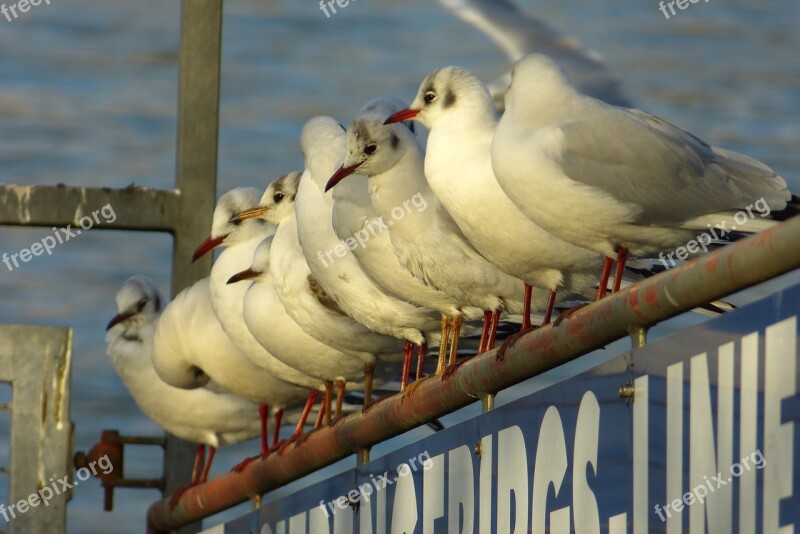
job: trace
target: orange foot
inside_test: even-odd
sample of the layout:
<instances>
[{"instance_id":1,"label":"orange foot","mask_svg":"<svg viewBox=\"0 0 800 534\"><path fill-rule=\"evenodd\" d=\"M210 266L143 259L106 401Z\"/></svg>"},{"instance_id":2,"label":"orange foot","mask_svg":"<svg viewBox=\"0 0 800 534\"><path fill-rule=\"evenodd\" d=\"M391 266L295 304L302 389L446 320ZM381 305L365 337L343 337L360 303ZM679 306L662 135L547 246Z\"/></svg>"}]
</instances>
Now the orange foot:
<instances>
[{"instance_id":1,"label":"orange foot","mask_svg":"<svg viewBox=\"0 0 800 534\"><path fill-rule=\"evenodd\" d=\"M409 398L419 386L423 382L431 378L430 376L422 376L410 384L403 390L402 395L402 400Z\"/></svg>"},{"instance_id":2,"label":"orange foot","mask_svg":"<svg viewBox=\"0 0 800 534\"><path fill-rule=\"evenodd\" d=\"M230 471L238 472L236 473L243 471L248 465L254 461L267 456L269 454L269 450L266 453L246 458L241 462L233 467Z\"/></svg>"},{"instance_id":3,"label":"orange foot","mask_svg":"<svg viewBox=\"0 0 800 534\"><path fill-rule=\"evenodd\" d=\"M276 449L279 455L282 455L288 447L289 445L302 443L307 435L308 434L300 433L295 434L293 433L290 437L283 441L279 443Z\"/></svg>"},{"instance_id":4,"label":"orange foot","mask_svg":"<svg viewBox=\"0 0 800 534\"><path fill-rule=\"evenodd\" d=\"M589 305L591 303L584 303L563 311L559 314L558 318L554 321L553 326L554 328L559 326L563 321L570 318L574 313L583 308Z\"/></svg>"},{"instance_id":5,"label":"orange foot","mask_svg":"<svg viewBox=\"0 0 800 534\"><path fill-rule=\"evenodd\" d=\"M521 337L530 332L536 329L532 327L528 327L523 329L516 333L508 337L498 348L495 356L496 361L503 361L504 359L505 353L508 349L513 347Z\"/></svg>"},{"instance_id":6,"label":"orange foot","mask_svg":"<svg viewBox=\"0 0 800 534\"><path fill-rule=\"evenodd\" d=\"M442 381L449 379L460 366L467 361L473 358L476 355L472 355L466 357L447 367L442 374Z\"/></svg>"}]
</instances>

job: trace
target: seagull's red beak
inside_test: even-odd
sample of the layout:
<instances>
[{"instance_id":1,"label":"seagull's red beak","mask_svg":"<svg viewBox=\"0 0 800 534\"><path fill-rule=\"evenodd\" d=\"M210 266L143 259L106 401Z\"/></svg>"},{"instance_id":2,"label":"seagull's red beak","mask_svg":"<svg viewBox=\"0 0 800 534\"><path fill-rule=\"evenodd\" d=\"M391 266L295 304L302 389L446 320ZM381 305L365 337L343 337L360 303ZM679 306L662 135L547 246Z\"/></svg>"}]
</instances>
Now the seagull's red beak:
<instances>
[{"instance_id":1,"label":"seagull's red beak","mask_svg":"<svg viewBox=\"0 0 800 534\"><path fill-rule=\"evenodd\" d=\"M244 280L248 280L256 277L262 274L249 268L235 274L228 279L227 284L232 284Z\"/></svg>"},{"instance_id":2,"label":"seagull's red beak","mask_svg":"<svg viewBox=\"0 0 800 534\"><path fill-rule=\"evenodd\" d=\"M362 163L358 163L350 166L345 166L343 165L338 168L328 181L325 188L325 192L329 191L332 188L342 180L354 172Z\"/></svg>"},{"instance_id":3,"label":"seagull's red beak","mask_svg":"<svg viewBox=\"0 0 800 534\"><path fill-rule=\"evenodd\" d=\"M134 315L133 313L126 313L120 314L118 313L110 320L106 328L106 332L112 328L116 325L128 319Z\"/></svg>"},{"instance_id":4,"label":"seagull's red beak","mask_svg":"<svg viewBox=\"0 0 800 534\"><path fill-rule=\"evenodd\" d=\"M410 109L405 109L398 111L391 115L384 121L384 125L386 125L404 121L409 120L415 118L419 114L420 110Z\"/></svg>"},{"instance_id":5,"label":"seagull's red beak","mask_svg":"<svg viewBox=\"0 0 800 534\"><path fill-rule=\"evenodd\" d=\"M203 256L207 253L215 248L223 242L226 236L216 237L218 238L212 238L210 235L195 251L192 258L192 262L194 262Z\"/></svg>"}]
</instances>

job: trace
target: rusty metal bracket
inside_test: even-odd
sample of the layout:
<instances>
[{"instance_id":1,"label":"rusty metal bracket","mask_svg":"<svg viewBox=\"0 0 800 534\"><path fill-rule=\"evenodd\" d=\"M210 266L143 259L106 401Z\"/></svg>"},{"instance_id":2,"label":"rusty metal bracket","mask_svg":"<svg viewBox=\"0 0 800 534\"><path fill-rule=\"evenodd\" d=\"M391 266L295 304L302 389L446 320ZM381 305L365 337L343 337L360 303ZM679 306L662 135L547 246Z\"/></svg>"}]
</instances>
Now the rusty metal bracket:
<instances>
[{"instance_id":1,"label":"rusty metal bracket","mask_svg":"<svg viewBox=\"0 0 800 534\"><path fill-rule=\"evenodd\" d=\"M108 458L112 468L108 470L108 473L91 471L95 477L100 480L104 489L104 511L113 511L114 488L121 487L132 488L159 489L164 495L165 485L165 478L151 479L124 479L124 445L154 445L166 450L166 438L130 436L123 436L116 430L102 430L100 441L91 448L88 453L81 451L75 453L73 461L75 469L87 468L104 457Z\"/></svg>"}]
</instances>

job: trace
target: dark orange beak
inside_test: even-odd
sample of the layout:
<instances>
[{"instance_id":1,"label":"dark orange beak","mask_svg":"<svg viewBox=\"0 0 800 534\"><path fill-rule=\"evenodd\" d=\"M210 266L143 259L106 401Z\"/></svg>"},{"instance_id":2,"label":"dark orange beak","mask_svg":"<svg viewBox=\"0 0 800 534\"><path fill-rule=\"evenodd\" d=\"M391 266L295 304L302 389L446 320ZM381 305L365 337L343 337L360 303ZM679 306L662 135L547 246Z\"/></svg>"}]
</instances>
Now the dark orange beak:
<instances>
[{"instance_id":1,"label":"dark orange beak","mask_svg":"<svg viewBox=\"0 0 800 534\"><path fill-rule=\"evenodd\" d=\"M262 274L249 268L235 274L228 279L227 284L232 284L237 282L254 278Z\"/></svg>"},{"instance_id":2,"label":"dark orange beak","mask_svg":"<svg viewBox=\"0 0 800 534\"><path fill-rule=\"evenodd\" d=\"M419 114L420 110L408 109L403 109L391 115L384 121L384 125L392 124L394 123L401 122L415 118Z\"/></svg>"},{"instance_id":3,"label":"dark orange beak","mask_svg":"<svg viewBox=\"0 0 800 534\"><path fill-rule=\"evenodd\" d=\"M192 258L192 262L194 262L221 244L227 236L223 236L215 238L209 236L195 251Z\"/></svg>"},{"instance_id":4,"label":"dark orange beak","mask_svg":"<svg viewBox=\"0 0 800 534\"><path fill-rule=\"evenodd\" d=\"M342 180L354 172L362 163L358 163L351 166L345 167L344 165L340 166L337 170L331 177L328 181L325 188L325 192L329 191L332 188Z\"/></svg>"}]
</instances>

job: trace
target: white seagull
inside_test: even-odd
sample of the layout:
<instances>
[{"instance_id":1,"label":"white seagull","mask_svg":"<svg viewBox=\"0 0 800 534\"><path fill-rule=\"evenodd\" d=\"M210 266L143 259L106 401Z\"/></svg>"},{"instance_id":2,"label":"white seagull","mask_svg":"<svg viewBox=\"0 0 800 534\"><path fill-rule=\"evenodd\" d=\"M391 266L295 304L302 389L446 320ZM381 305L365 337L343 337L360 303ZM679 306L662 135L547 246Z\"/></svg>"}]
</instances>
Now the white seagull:
<instances>
[{"instance_id":1,"label":"white seagull","mask_svg":"<svg viewBox=\"0 0 800 534\"><path fill-rule=\"evenodd\" d=\"M251 333L267 350L288 365L308 375L324 381L326 388L326 416L329 422L333 413L331 409L331 390L333 382L337 383L337 400L335 418L341 415L345 391L364 387L364 360L357 356L331 348L306 333L286 312L273 285L270 270L270 250L274 235L263 241L255 250L252 266L230 278L229 284L249 279L253 281L245 296L244 305L244 319ZM264 196L271 199L281 186L273 182ZM384 369L376 374L379 383L384 383Z\"/></svg>"},{"instance_id":2,"label":"white seagull","mask_svg":"<svg viewBox=\"0 0 800 534\"><path fill-rule=\"evenodd\" d=\"M206 480L217 448L238 443L258 436L261 431L257 405L230 393L206 378L206 386L188 390L170 386L159 378L152 363L151 354L154 331L161 310L160 297L153 283L144 276L134 276L126 280L116 296L117 313L107 326L107 352L117 373L141 410L153 421L168 432L182 439L199 444L192 479L192 485ZM207 461L203 462L206 444L210 447Z\"/></svg>"},{"instance_id":3,"label":"white seagull","mask_svg":"<svg viewBox=\"0 0 800 534\"><path fill-rule=\"evenodd\" d=\"M423 283L448 294L447 304L434 306L443 316L443 321L453 320L456 332L461 321L461 309L466 306L476 307L499 316L499 310L506 309L516 312L523 310L524 290L522 281L501 271L476 251L430 189L423 171L423 152L412 133L401 125L383 125L385 115L363 115L351 124L347 132L347 153L344 163L330 178L327 187L331 188L353 172L369 176L368 185L373 205L385 220L391 221L389 233L395 254L401 265ZM486 322L479 352L491 347L490 326ZM404 296L417 304L425 304L422 297L411 286ZM393 214L394 210L412 202L425 209L404 210L402 218ZM455 369L455 338L448 363L448 370ZM536 294L538 304L544 307L548 298L546 291ZM445 363L440 352L440 366Z\"/></svg>"},{"instance_id":4,"label":"white seagull","mask_svg":"<svg viewBox=\"0 0 800 534\"><path fill-rule=\"evenodd\" d=\"M615 107L578 93L560 68L546 57L534 54L521 59L514 67L512 84L506 96L506 110L492 142L492 163L500 184L520 209L543 228L564 240L606 256L598 297L602 297L613 259L618 259L617 274L624 266L628 252L638 257L693 242L700 232L717 229L724 234L731 231L755 232L772 223L765 218L771 211L782 210L791 198L785 180L764 164L749 157L712 146L667 121L638 110ZM733 209L747 214L730 227Z\"/></svg>"},{"instance_id":5,"label":"white seagull","mask_svg":"<svg viewBox=\"0 0 800 534\"><path fill-rule=\"evenodd\" d=\"M432 345L439 341L437 314L431 310L420 308L388 295L364 272L347 244L340 241L332 226L333 198L324 192L325 184L344 154L345 132L342 126L330 117L315 117L304 124L301 135L301 146L306 166L298 188L296 207L299 241L310 270L320 285L343 311L372 330L410 342L418 346L428 342ZM404 375L410 367L411 351L407 348L404 354Z\"/></svg>"},{"instance_id":6,"label":"white seagull","mask_svg":"<svg viewBox=\"0 0 800 534\"><path fill-rule=\"evenodd\" d=\"M504 349L518 337L533 328L530 319L532 287L550 289L549 298L544 306L544 324L550 320L558 288L565 288L561 296L585 295L592 289L595 279L591 274L598 269L603 259L596 253L573 245L558 238L538 225L519 209L500 186L492 170L491 145L498 118L493 102L485 86L469 72L456 67L447 67L436 71L424 79L415 99L407 109L396 112L387 119L387 124L413 118L430 129L424 163L424 172L430 187L472 245L487 259L503 271L524 281L526 294L522 330L504 345L497 355L502 357Z\"/></svg>"},{"instance_id":7,"label":"white seagull","mask_svg":"<svg viewBox=\"0 0 800 534\"><path fill-rule=\"evenodd\" d=\"M332 222L337 235L344 242L359 245L350 247L362 268L378 285L392 296L414 304L432 309L452 319L461 315L467 320L479 319L483 314L481 309L473 306L462 306L457 308L450 296L414 276L400 262L395 253L390 236L390 230L395 218L404 216L412 211L420 211L428 208L425 197L418 195L403 199L392 205L395 210L394 214L377 212L370 197L366 176L355 174L331 190L334 203ZM361 115L387 115L406 106L403 102L392 97L377 97L362 108ZM424 344L419 350L416 378L421 378L425 348ZM440 345L440 356L445 352L448 344L443 341ZM457 340L450 348L454 356L457 348ZM451 324L445 325L458 337Z\"/></svg>"},{"instance_id":8,"label":"white seagull","mask_svg":"<svg viewBox=\"0 0 800 534\"><path fill-rule=\"evenodd\" d=\"M269 269L273 287L287 313L306 333L326 346L346 354L348 358L360 360L365 378L365 406L371 403L372 383L376 365L383 367L385 361L391 367L401 353L402 345L397 339L374 332L347 315L320 286L309 269L298 240L295 204L301 173L294 172L283 176L271 183L265 192L258 207L242 211L232 218L232 222L241 222L257 216L278 226L270 246Z\"/></svg>"},{"instance_id":9,"label":"white seagull","mask_svg":"<svg viewBox=\"0 0 800 534\"><path fill-rule=\"evenodd\" d=\"M211 270L210 281L211 301L213 310L224 330L242 353L254 363L270 372L275 378L312 390L309 394L304 414L308 414L319 391L325 391L324 382L301 372L285 364L265 349L253 336L244 321L243 310L244 295L250 283L227 285L228 279L251 265L254 250L262 240L274 233L275 227L263 220L255 219L231 223L231 218L236 214L257 205L261 194L254 188L235 188L221 196L214 211L210 236L199 246L194 256L195 260L218 246L226 247L216 260ZM302 425L298 424L294 437L302 430ZM269 397L269 392L265 387L264 395Z\"/></svg>"},{"instance_id":10,"label":"white seagull","mask_svg":"<svg viewBox=\"0 0 800 534\"><path fill-rule=\"evenodd\" d=\"M210 379L235 394L250 401L258 403L263 425L261 448L262 455L267 452L267 416L271 407L275 418L272 445L276 446L284 409L302 405L308 391L277 378L266 370L256 365L242 353L226 334L213 311L211 301L210 280L205 278L180 292L164 310L157 321L152 346L152 362L156 372L162 380L171 386L188 389L201 386Z\"/></svg>"}]
</instances>

